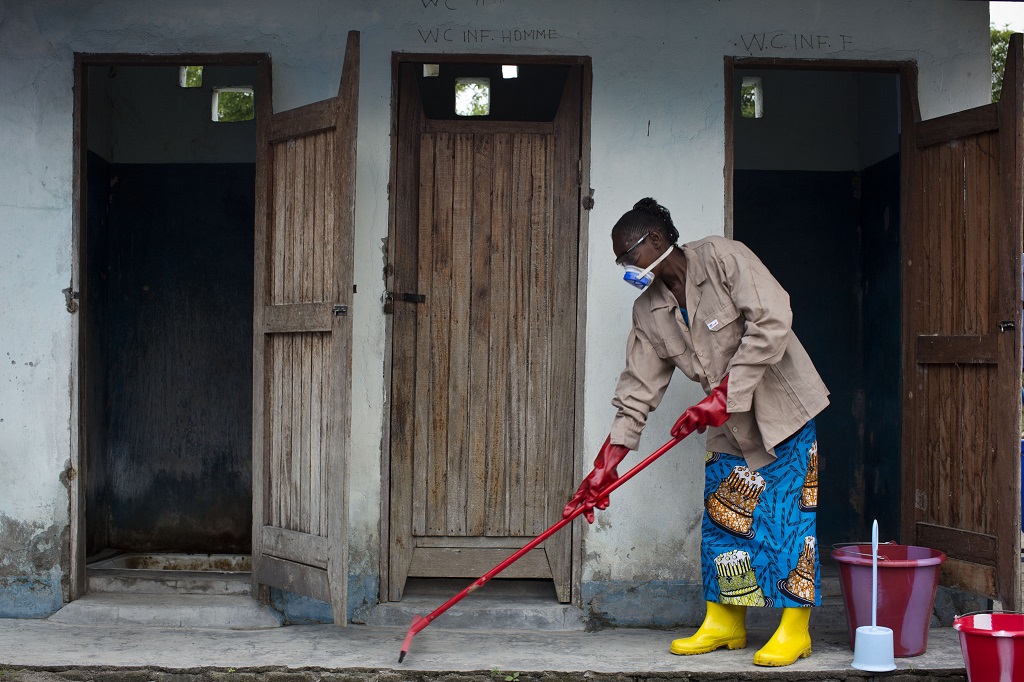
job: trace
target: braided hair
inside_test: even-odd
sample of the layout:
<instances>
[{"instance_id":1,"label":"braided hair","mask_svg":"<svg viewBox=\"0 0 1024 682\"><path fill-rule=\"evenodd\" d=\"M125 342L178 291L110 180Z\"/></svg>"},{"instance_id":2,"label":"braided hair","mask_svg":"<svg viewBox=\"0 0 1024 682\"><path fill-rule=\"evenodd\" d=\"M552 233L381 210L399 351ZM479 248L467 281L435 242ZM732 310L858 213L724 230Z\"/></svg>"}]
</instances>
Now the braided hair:
<instances>
[{"instance_id":1,"label":"braided hair","mask_svg":"<svg viewBox=\"0 0 1024 682\"><path fill-rule=\"evenodd\" d=\"M672 220L669 210L658 203L655 199L648 197L637 202L630 211L626 212L612 228L612 237L620 236L626 241L635 241L651 230L659 230L673 245L679 240L679 233Z\"/></svg>"}]
</instances>

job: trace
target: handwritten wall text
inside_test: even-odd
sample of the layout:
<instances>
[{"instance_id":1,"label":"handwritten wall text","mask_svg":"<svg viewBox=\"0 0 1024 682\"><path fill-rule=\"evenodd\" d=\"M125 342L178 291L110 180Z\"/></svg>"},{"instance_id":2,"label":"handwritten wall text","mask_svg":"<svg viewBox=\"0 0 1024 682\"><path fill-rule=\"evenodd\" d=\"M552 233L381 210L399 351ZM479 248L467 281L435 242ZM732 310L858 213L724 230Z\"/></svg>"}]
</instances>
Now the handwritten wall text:
<instances>
[{"instance_id":1,"label":"handwritten wall text","mask_svg":"<svg viewBox=\"0 0 1024 682\"><path fill-rule=\"evenodd\" d=\"M425 44L438 43L475 43L496 42L507 43L542 40L554 40L559 38L558 30L554 29L459 29L435 27L431 29L417 29L420 37Z\"/></svg>"},{"instance_id":2,"label":"handwritten wall text","mask_svg":"<svg viewBox=\"0 0 1024 682\"><path fill-rule=\"evenodd\" d=\"M744 47L749 53L771 51L803 51L807 50L820 51L840 51L853 49L853 40L852 36L841 34L836 35L808 33L794 33L781 31L744 34L740 36Z\"/></svg>"}]
</instances>

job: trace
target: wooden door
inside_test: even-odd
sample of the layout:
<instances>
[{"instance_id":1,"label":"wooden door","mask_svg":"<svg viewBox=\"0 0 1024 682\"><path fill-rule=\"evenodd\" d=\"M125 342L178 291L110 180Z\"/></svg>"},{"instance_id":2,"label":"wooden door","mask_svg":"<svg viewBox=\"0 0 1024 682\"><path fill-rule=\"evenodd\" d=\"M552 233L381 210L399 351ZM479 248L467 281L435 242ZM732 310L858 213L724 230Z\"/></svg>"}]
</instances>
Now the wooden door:
<instances>
[{"instance_id":1,"label":"wooden door","mask_svg":"<svg viewBox=\"0 0 1024 682\"><path fill-rule=\"evenodd\" d=\"M1001 600L1007 608L1020 608L1020 460L1018 443L1021 396L1021 252L1022 245L1021 160L1022 61L1020 34L1011 39L1001 102L915 124L904 148L907 155L903 253L904 271L903 542L944 550L949 558L942 571L945 583Z\"/></svg>"},{"instance_id":2,"label":"wooden door","mask_svg":"<svg viewBox=\"0 0 1024 682\"><path fill-rule=\"evenodd\" d=\"M258 130L256 264L254 331L253 526L253 585L274 586L332 604L336 624L346 623L347 534L347 465L350 415L351 319L356 127L358 105L359 33L349 33L338 97L274 115ZM269 96L269 83L261 83L261 92Z\"/></svg>"},{"instance_id":3,"label":"wooden door","mask_svg":"<svg viewBox=\"0 0 1024 682\"><path fill-rule=\"evenodd\" d=\"M535 123L425 120L420 106L415 63L400 65L395 274L396 293L423 295L423 301L395 296L393 329L389 599L400 600L407 577L478 577L556 521L571 492L574 456L577 280L579 232L581 67L572 66L554 121ZM560 601L570 600L570 534L561 532L508 569L501 577L553 579Z\"/></svg>"}]
</instances>

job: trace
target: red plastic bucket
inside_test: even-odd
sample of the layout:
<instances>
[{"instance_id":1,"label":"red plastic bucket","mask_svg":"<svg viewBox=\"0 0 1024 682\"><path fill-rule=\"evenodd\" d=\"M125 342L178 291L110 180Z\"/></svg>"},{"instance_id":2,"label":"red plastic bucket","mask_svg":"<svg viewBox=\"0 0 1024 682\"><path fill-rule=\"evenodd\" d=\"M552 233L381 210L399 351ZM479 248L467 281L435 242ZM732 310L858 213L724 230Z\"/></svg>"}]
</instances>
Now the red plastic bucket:
<instances>
[{"instance_id":1,"label":"red plastic bucket","mask_svg":"<svg viewBox=\"0 0 1024 682\"><path fill-rule=\"evenodd\" d=\"M921 655L926 651L929 626L938 582L940 567L947 557L943 552L923 547L891 544L879 544L878 576L877 625L890 628L893 632L895 657L909 657ZM854 648L857 627L872 625L872 561L870 543L836 547L831 555L839 564L841 590L847 614L850 648Z\"/></svg>"},{"instance_id":2,"label":"red plastic bucket","mask_svg":"<svg viewBox=\"0 0 1024 682\"><path fill-rule=\"evenodd\" d=\"M985 612L958 616L954 619L953 626L959 633L960 643L969 682L1014 682L1024 679L1024 614L1014 613Z\"/></svg>"}]
</instances>

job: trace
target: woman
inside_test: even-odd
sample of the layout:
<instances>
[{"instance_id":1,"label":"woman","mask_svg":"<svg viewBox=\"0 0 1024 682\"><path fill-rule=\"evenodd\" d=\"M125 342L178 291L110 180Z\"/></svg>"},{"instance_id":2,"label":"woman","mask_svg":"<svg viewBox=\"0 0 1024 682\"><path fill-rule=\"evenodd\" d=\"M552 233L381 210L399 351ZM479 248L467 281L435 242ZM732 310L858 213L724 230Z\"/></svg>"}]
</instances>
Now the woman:
<instances>
[{"instance_id":1,"label":"woman","mask_svg":"<svg viewBox=\"0 0 1024 682\"><path fill-rule=\"evenodd\" d=\"M782 607L779 630L753 658L756 665L783 666L810 655L809 606L820 604L815 518L817 498L817 445L813 418L828 404L828 392L793 330L789 296L751 250L738 242L715 236L678 246L678 234L668 210L649 197L639 202L612 227L612 243L617 263L627 269L624 279L642 290L633 307L633 327L628 339L626 366L619 379L613 401L618 413L593 468L566 508L566 516L582 503L591 523L594 508L607 509L608 499L596 495L617 478L616 466L638 442L649 412L657 407L676 368L701 385L709 397L685 413L673 427L673 435L708 429L705 469L705 508L702 524L702 581L708 613L694 636L673 641L669 650L675 654L703 654L722 647L734 649L746 647L745 612L748 606Z\"/></svg>"}]
</instances>

